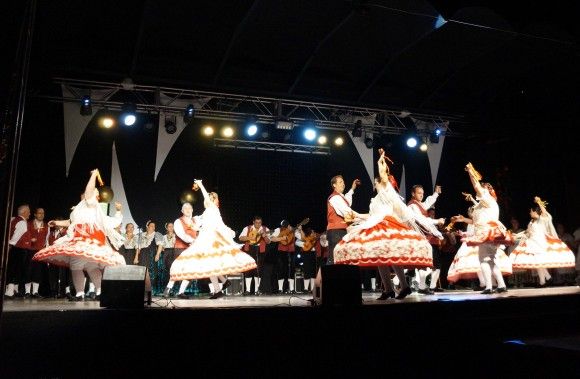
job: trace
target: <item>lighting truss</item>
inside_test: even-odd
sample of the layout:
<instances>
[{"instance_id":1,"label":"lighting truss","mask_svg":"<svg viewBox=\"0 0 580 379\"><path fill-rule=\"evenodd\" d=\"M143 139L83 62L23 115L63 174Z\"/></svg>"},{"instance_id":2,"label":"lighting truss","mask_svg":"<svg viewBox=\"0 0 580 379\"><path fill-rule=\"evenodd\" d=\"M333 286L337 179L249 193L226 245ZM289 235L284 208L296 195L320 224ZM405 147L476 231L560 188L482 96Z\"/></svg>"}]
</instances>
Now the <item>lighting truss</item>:
<instances>
[{"instance_id":1,"label":"lighting truss","mask_svg":"<svg viewBox=\"0 0 580 379\"><path fill-rule=\"evenodd\" d=\"M128 88L121 83L95 81L61 78L54 78L56 84L87 89L101 90L108 89L113 95L105 101L93 100L93 105L106 107L113 110L121 108L127 92L132 92L132 97L140 100L135 102L140 111L148 111L181 114L184 107L180 104L171 104L176 100L187 99L190 103L199 105L195 113L196 118L220 121L243 122L250 115L255 116L258 123L276 125L281 119L294 126L301 126L314 123L317 128L344 131L352 130L354 124L353 120L363 120L362 125L365 133L390 134L403 135L407 129L402 119L410 115L414 118L430 124L465 123L463 115L410 112L400 109L353 106L292 99L186 89L140 85L135 84ZM79 102L79 97L47 96L39 95L52 101L63 102ZM448 127L444 135L451 136L460 136ZM161 94L170 99L163 104L161 100Z\"/></svg>"},{"instance_id":2,"label":"lighting truss","mask_svg":"<svg viewBox=\"0 0 580 379\"><path fill-rule=\"evenodd\" d=\"M214 146L222 148L245 149L256 150L260 150L280 152L300 153L324 155L331 155L330 147L317 145L306 145L282 143L239 140L214 138Z\"/></svg>"}]
</instances>

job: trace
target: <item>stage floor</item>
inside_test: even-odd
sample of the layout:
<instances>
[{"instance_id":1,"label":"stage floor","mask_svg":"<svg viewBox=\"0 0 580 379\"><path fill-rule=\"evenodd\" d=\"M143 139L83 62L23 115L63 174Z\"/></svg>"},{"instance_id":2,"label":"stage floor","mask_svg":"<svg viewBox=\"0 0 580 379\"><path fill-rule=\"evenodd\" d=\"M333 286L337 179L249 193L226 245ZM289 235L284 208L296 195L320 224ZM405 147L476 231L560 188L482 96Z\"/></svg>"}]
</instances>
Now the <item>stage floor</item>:
<instances>
[{"instance_id":1,"label":"stage floor","mask_svg":"<svg viewBox=\"0 0 580 379\"><path fill-rule=\"evenodd\" d=\"M308 294L297 294L295 295L275 295L245 296L233 295L214 300L210 299L206 296L193 298L186 300L176 298L166 299L154 296L152 305L145 309L186 309L254 308L287 307L311 307L312 296ZM580 286L568 286L537 289L533 288L527 289L511 289L507 293L488 295L483 295L476 291L448 291L437 293L433 295L424 295L413 293L403 300L390 299L386 301L376 301L380 293L363 292L363 305L367 306L386 305L391 305L395 306L404 304L415 303L450 302L477 301L495 299L541 297L580 294ZM71 302L65 299L20 299L4 301L4 312L51 311L71 311L94 310L102 309L97 301Z\"/></svg>"}]
</instances>

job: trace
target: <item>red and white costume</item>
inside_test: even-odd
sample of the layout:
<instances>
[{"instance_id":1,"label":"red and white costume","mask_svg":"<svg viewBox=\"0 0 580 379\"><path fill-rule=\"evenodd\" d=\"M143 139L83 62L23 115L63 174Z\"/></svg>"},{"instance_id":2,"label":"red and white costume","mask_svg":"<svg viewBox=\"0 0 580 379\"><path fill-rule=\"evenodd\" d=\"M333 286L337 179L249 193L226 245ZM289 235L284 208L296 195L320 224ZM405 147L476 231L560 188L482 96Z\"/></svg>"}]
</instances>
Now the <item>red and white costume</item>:
<instances>
[{"instance_id":1,"label":"red and white costume","mask_svg":"<svg viewBox=\"0 0 580 379\"><path fill-rule=\"evenodd\" d=\"M377 194L371 201L368 219L357 225L350 227L347 233L334 249L334 263L351 264L362 266L373 266L390 265L408 267L427 267L432 265L432 248L428 241L418 230L414 222L416 218L413 213L402 201L390 183L386 183L386 188L380 187ZM439 233L436 229L433 233Z\"/></svg>"},{"instance_id":2,"label":"red and white costume","mask_svg":"<svg viewBox=\"0 0 580 379\"><path fill-rule=\"evenodd\" d=\"M552 217L547 211L543 210L539 219L530 221L524 236L515 249L511 253L510 258L514 269L560 268L575 266L575 258L573 253L567 245L557 237L557 233L552 222Z\"/></svg>"},{"instance_id":3,"label":"red and white costume","mask_svg":"<svg viewBox=\"0 0 580 379\"><path fill-rule=\"evenodd\" d=\"M235 233L223 223L219 209L215 204L211 203L205 210L201 217L201 226L197 237L190 246L178 256L170 267L170 277L172 281L198 279L243 272L256 268L256 261L240 249L241 245L234 242Z\"/></svg>"},{"instance_id":4,"label":"red and white costume","mask_svg":"<svg viewBox=\"0 0 580 379\"><path fill-rule=\"evenodd\" d=\"M124 239L114 228L121 224L122 218L121 213L117 212L115 217L106 216L100 207L95 194L89 198L80 201L71 213L67 235L56 240L54 244L37 252L33 259L37 261L44 261L52 264L69 267L73 270L79 270L95 268L103 268L107 266L125 265L125 259L109 245L109 241L118 249L121 245Z\"/></svg>"}]
</instances>

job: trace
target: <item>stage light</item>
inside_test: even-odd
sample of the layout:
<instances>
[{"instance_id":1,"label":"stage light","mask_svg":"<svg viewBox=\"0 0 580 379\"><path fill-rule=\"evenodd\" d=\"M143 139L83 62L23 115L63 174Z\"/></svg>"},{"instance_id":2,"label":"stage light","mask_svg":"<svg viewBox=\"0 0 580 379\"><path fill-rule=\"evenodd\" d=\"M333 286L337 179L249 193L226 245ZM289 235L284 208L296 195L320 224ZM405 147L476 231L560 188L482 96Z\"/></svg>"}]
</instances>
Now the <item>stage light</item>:
<instances>
[{"instance_id":1,"label":"stage light","mask_svg":"<svg viewBox=\"0 0 580 379\"><path fill-rule=\"evenodd\" d=\"M442 130L439 128L435 128L430 134L429 138L431 143L439 143L439 139L442 133Z\"/></svg>"},{"instance_id":2,"label":"stage light","mask_svg":"<svg viewBox=\"0 0 580 379\"><path fill-rule=\"evenodd\" d=\"M249 125L246 130L247 135L251 137L257 134L258 129L257 125L253 124L251 125Z\"/></svg>"},{"instance_id":3,"label":"stage light","mask_svg":"<svg viewBox=\"0 0 580 379\"><path fill-rule=\"evenodd\" d=\"M361 120L357 120L353 127L352 134L353 137L362 137L362 122Z\"/></svg>"},{"instance_id":4,"label":"stage light","mask_svg":"<svg viewBox=\"0 0 580 379\"><path fill-rule=\"evenodd\" d=\"M114 126L114 120L112 117L106 116L102 118L100 122L101 126L108 129Z\"/></svg>"},{"instance_id":5,"label":"stage light","mask_svg":"<svg viewBox=\"0 0 580 379\"><path fill-rule=\"evenodd\" d=\"M202 131L205 136L212 136L214 134L214 130L213 127L208 125L209 126L205 126Z\"/></svg>"},{"instance_id":6,"label":"stage light","mask_svg":"<svg viewBox=\"0 0 580 379\"><path fill-rule=\"evenodd\" d=\"M420 151L425 152L428 150L428 146L424 141L420 146L420 148L419 146Z\"/></svg>"},{"instance_id":7,"label":"stage light","mask_svg":"<svg viewBox=\"0 0 580 379\"><path fill-rule=\"evenodd\" d=\"M224 127L222 130L222 136L228 138L232 137L234 135L234 131L233 128L228 126L229 127Z\"/></svg>"},{"instance_id":8,"label":"stage light","mask_svg":"<svg viewBox=\"0 0 580 379\"><path fill-rule=\"evenodd\" d=\"M168 134L172 134L176 133L177 129L176 123L175 116L170 116L165 118L165 129Z\"/></svg>"},{"instance_id":9,"label":"stage light","mask_svg":"<svg viewBox=\"0 0 580 379\"><path fill-rule=\"evenodd\" d=\"M318 143L322 145L327 143L327 137L323 135L320 135L318 139Z\"/></svg>"},{"instance_id":10,"label":"stage light","mask_svg":"<svg viewBox=\"0 0 580 379\"><path fill-rule=\"evenodd\" d=\"M370 149L372 149L374 146L374 142L373 138L367 137L366 137L364 142L366 147Z\"/></svg>"},{"instance_id":11,"label":"stage light","mask_svg":"<svg viewBox=\"0 0 580 379\"><path fill-rule=\"evenodd\" d=\"M192 104L188 104L186 108L183 115L183 120L185 124L189 125L192 120L193 120L195 113L195 109L193 105Z\"/></svg>"},{"instance_id":12,"label":"stage light","mask_svg":"<svg viewBox=\"0 0 580 379\"><path fill-rule=\"evenodd\" d=\"M307 128L304 132L304 136L308 141L312 141L315 140L316 136L316 132L315 130L311 128Z\"/></svg>"},{"instance_id":13,"label":"stage light","mask_svg":"<svg viewBox=\"0 0 580 379\"><path fill-rule=\"evenodd\" d=\"M334 141L335 145L340 146L342 146L344 142L343 138L341 137L337 137Z\"/></svg>"},{"instance_id":14,"label":"stage light","mask_svg":"<svg viewBox=\"0 0 580 379\"><path fill-rule=\"evenodd\" d=\"M418 143L417 138L416 136L411 135L407 137L406 142L407 147L411 148L415 148L416 147Z\"/></svg>"},{"instance_id":15,"label":"stage light","mask_svg":"<svg viewBox=\"0 0 580 379\"><path fill-rule=\"evenodd\" d=\"M126 103L121 107L122 111L120 117L120 118L124 125L129 126L131 126L135 124L136 120L136 107L134 104L130 103Z\"/></svg>"},{"instance_id":16,"label":"stage light","mask_svg":"<svg viewBox=\"0 0 580 379\"><path fill-rule=\"evenodd\" d=\"M92 108L90 96L86 95L82 97L80 110L80 114L84 116L87 116L92 115Z\"/></svg>"}]
</instances>

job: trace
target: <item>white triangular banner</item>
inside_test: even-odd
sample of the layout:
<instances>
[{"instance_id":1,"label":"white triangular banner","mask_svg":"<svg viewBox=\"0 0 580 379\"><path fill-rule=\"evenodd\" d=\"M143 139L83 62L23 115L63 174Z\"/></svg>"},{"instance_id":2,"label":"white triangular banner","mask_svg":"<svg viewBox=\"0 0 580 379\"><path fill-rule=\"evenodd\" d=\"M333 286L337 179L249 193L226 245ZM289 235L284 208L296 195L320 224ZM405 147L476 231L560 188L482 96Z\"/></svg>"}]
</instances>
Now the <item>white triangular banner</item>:
<instances>
[{"instance_id":1,"label":"white triangular banner","mask_svg":"<svg viewBox=\"0 0 580 379\"><path fill-rule=\"evenodd\" d=\"M113 143L112 152L111 182L111 189L113 190L114 196L113 201L121 203L122 207L123 220L123 224L132 223L137 226L132 216L124 188L122 177L118 160L115 143ZM115 206L109 206L109 215L114 215L115 211Z\"/></svg>"},{"instance_id":2,"label":"white triangular banner","mask_svg":"<svg viewBox=\"0 0 580 379\"><path fill-rule=\"evenodd\" d=\"M399 185L399 194L404 200L406 203L406 184L405 171L405 167L403 164L402 171L401 179Z\"/></svg>"},{"instance_id":3,"label":"white triangular banner","mask_svg":"<svg viewBox=\"0 0 580 379\"><path fill-rule=\"evenodd\" d=\"M68 86L64 84L61 85L63 98L75 98L80 100L77 102L63 102L63 107L65 143L66 177L68 177L70 167L80 140L87 127L94 115L102 108L92 105L93 115L85 116L80 115L80 101L83 95L90 95L92 100L105 101L115 92L110 90L90 90Z\"/></svg>"},{"instance_id":4,"label":"white triangular banner","mask_svg":"<svg viewBox=\"0 0 580 379\"><path fill-rule=\"evenodd\" d=\"M445 132L446 128L440 127L442 132L439 139L439 143L432 143L429 145L427 153L431 172L432 184L432 190L437 183L438 170L439 170L445 138Z\"/></svg>"},{"instance_id":5,"label":"white triangular banner","mask_svg":"<svg viewBox=\"0 0 580 379\"><path fill-rule=\"evenodd\" d=\"M160 112L158 126L158 134L154 180L156 180L163 165L173 146L186 126L183 120L182 114L177 115L173 114L169 115L164 112ZM196 110L202 108L211 98L181 99L177 99L160 93L160 101L161 105L168 105L181 107L185 110L188 104L192 104ZM175 122L177 130L174 134L168 134L165 129L165 122L166 116L170 116Z\"/></svg>"}]
</instances>

